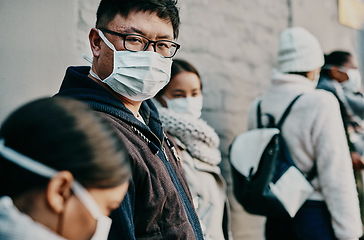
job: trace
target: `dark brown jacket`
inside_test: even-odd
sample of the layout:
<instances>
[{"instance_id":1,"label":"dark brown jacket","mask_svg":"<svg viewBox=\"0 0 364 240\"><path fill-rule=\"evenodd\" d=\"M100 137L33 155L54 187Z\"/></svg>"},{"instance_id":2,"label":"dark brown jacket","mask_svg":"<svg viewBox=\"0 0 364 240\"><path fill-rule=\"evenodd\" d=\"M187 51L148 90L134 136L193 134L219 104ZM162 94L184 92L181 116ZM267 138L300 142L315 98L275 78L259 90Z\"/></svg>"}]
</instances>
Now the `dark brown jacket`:
<instances>
[{"instance_id":1,"label":"dark brown jacket","mask_svg":"<svg viewBox=\"0 0 364 240\"><path fill-rule=\"evenodd\" d=\"M119 208L112 213L113 223L109 239L172 239L202 239L202 233L197 216L193 207L192 200L180 163L175 156L173 144L164 133L155 107L150 100L143 102L140 111L146 125L138 121L122 102L114 97L107 91L88 77L89 67L69 67L58 95L69 96L84 101L114 126L117 133L123 141L131 157L132 163L132 177L127 195Z\"/></svg>"}]
</instances>

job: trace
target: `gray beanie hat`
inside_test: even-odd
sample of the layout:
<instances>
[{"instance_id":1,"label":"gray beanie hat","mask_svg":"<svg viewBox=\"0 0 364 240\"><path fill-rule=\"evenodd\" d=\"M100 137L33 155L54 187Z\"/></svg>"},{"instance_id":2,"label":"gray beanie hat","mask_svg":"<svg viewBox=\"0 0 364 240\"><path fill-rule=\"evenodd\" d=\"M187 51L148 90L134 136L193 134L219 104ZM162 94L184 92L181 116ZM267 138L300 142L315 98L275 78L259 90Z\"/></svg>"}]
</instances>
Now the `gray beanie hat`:
<instances>
[{"instance_id":1,"label":"gray beanie hat","mask_svg":"<svg viewBox=\"0 0 364 240\"><path fill-rule=\"evenodd\" d=\"M280 71L285 73L290 72L305 72L314 70L323 66L324 62L324 54L320 45L320 44L314 35L313 35L305 29L301 27L293 27L285 30L281 33L279 43L279 48L278 59L279 67Z\"/></svg>"}]
</instances>

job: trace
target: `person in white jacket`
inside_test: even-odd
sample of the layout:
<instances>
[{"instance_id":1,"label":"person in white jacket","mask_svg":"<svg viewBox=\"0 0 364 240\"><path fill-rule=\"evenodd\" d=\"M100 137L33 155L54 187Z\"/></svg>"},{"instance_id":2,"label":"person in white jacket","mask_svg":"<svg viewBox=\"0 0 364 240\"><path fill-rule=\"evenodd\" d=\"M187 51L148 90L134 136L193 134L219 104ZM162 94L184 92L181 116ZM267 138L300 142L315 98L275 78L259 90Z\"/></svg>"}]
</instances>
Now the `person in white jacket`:
<instances>
[{"instance_id":1,"label":"person in white jacket","mask_svg":"<svg viewBox=\"0 0 364 240\"><path fill-rule=\"evenodd\" d=\"M309 173L313 167L317 167L317 175L311 182L315 190L298 212L294 218L280 218L268 217L266 224L266 239L358 239L362 234L359 206L353 173L352 164L346 139L338 102L332 94L322 90L315 90L321 67L324 63L323 52L317 39L305 29L299 27L287 28L282 32L280 38L278 59L280 71L273 74L271 85L265 94L251 104L248 120L248 128L253 129L257 127L256 113L258 100L261 100L261 105L263 121L265 114L270 114L276 121L280 119L283 112L291 101L298 95L303 94L294 105L282 128L282 134L287 143L288 148L293 159L298 168L305 174Z\"/></svg>"}]
</instances>

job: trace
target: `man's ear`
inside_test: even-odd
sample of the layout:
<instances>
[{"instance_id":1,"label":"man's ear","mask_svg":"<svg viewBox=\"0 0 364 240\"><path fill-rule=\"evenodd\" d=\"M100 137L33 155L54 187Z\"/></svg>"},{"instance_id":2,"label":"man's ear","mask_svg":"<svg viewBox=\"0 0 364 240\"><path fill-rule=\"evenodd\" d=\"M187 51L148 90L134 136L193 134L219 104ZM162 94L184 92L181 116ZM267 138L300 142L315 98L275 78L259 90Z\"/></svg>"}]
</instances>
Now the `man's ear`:
<instances>
[{"instance_id":1,"label":"man's ear","mask_svg":"<svg viewBox=\"0 0 364 240\"><path fill-rule=\"evenodd\" d=\"M48 184L46 192L46 200L48 205L51 209L53 211L57 213L61 213L64 209L67 201L71 195L71 187L74 179L72 174L68 171L60 171L53 177L51 179Z\"/></svg>"},{"instance_id":2,"label":"man's ear","mask_svg":"<svg viewBox=\"0 0 364 240\"><path fill-rule=\"evenodd\" d=\"M89 39L92 52L94 57L99 57L100 53L100 44L102 39L101 38L98 33L98 30L96 28L92 28L90 31L89 35Z\"/></svg>"}]
</instances>

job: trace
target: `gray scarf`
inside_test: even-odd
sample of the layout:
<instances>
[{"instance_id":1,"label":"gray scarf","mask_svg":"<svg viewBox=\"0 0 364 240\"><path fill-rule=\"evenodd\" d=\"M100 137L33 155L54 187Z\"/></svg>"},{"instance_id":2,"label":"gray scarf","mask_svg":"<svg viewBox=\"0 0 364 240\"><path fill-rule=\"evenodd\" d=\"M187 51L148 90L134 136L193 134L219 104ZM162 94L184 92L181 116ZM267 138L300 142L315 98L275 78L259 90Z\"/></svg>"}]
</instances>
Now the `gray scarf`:
<instances>
[{"instance_id":1,"label":"gray scarf","mask_svg":"<svg viewBox=\"0 0 364 240\"><path fill-rule=\"evenodd\" d=\"M219 144L219 138L215 131L203 120L201 118L197 119L189 115L185 114L174 113L166 108L160 107L158 110L160 117L162 123L165 130L173 136L177 137L186 147L191 156L201 161L208 163L212 165L218 165L221 161L221 156L220 152L218 148Z\"/></svg>"}]
</instances>

